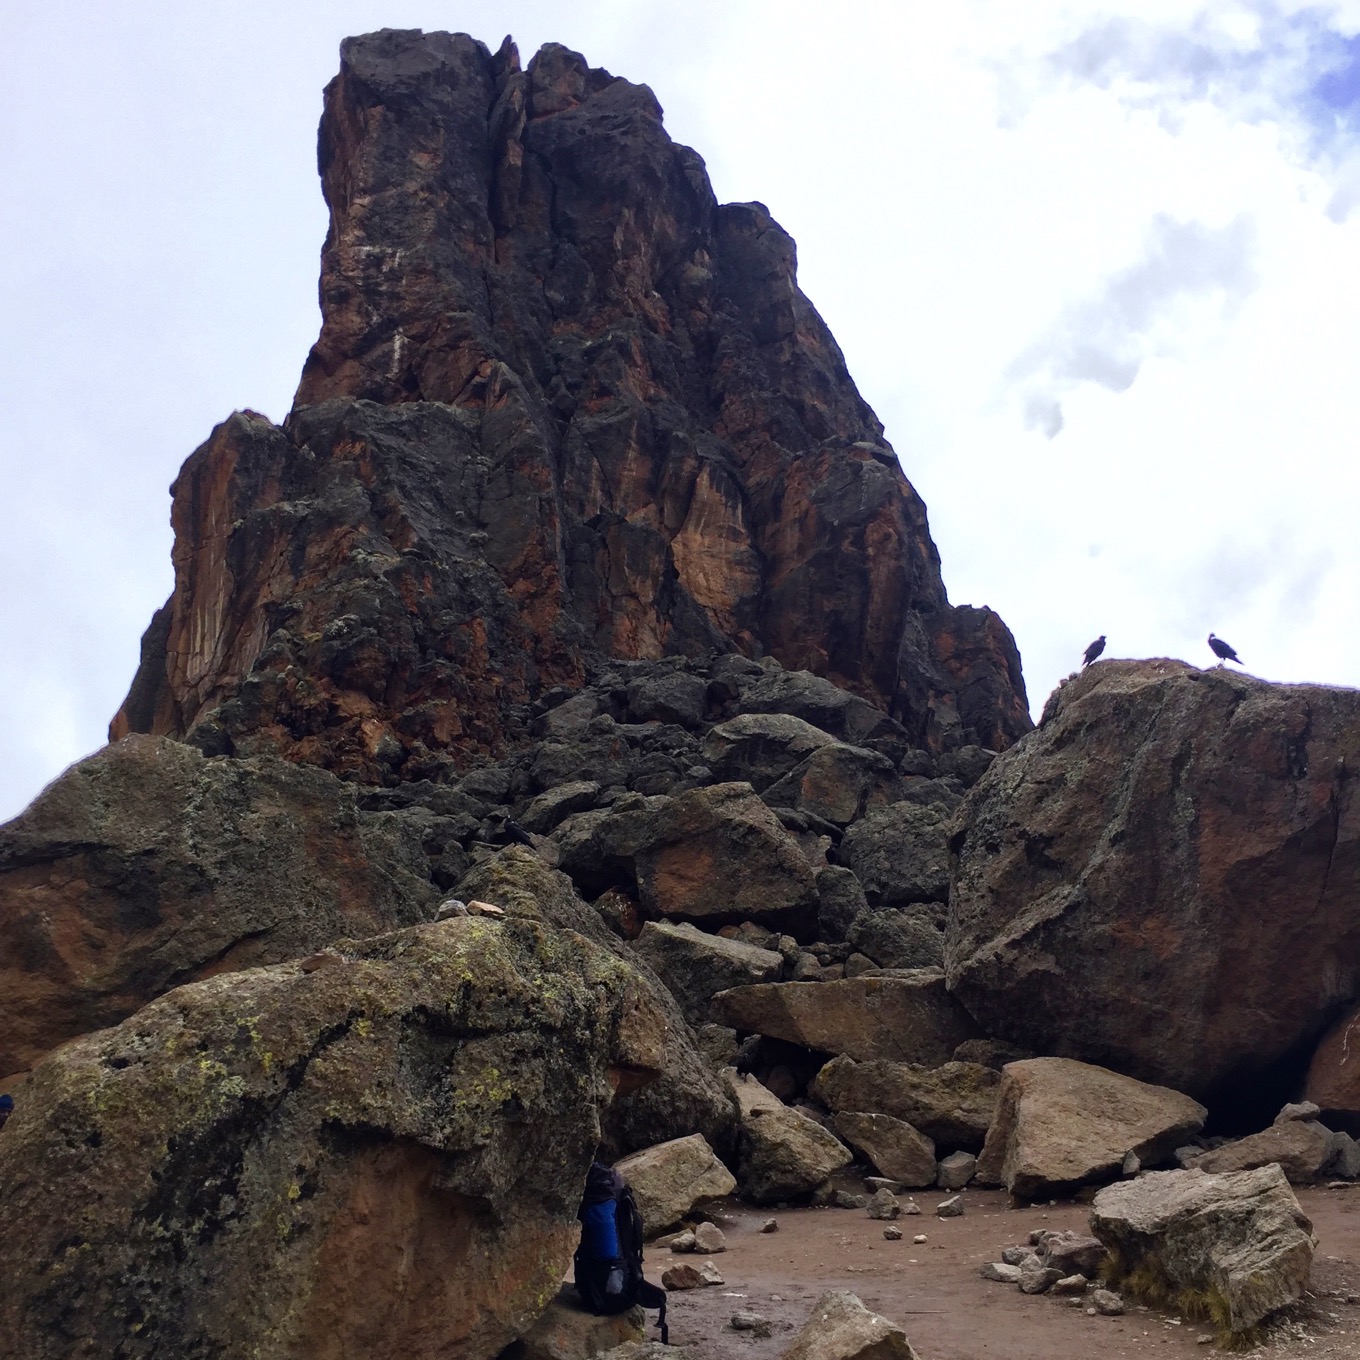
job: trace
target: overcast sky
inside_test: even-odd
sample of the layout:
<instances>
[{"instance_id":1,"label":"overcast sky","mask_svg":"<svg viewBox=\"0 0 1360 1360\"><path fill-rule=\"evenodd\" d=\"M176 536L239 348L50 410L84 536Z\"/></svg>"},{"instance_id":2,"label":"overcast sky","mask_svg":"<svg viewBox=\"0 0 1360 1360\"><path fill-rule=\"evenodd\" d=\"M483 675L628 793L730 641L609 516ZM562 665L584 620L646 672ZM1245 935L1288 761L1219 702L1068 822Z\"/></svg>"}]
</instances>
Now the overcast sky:
<instances>
[{"instance_id":1,"label":"overcast sky","mask_svg":"<svg viewBox=\"0 0 1360 1360\"><path fill-rule=\"evenodd\" d=\"M173 0L0 0L0 820L15 814L66 765L98 747L135 671L140 634L171 588L168 486L185 458L231 410L248 406L281 420L319 323L315 286L326 219L315 170L315 125L343 36L385 26L468 31L494 48L509 30L527 57L551 39L656 92L670 133L704 156L720 200L761 199L799 243L800 283L829 323L927 507L952 601L994 606L1017 635L1034 712L1099 632L1112 656L1170 655L1207 665L1210 629L1234 643L1251 672L1273 680L1360 685L1360 320L1360 0L1339 4L928 0L854 4L604 1L483 3L332 0L194 5Z\"/></svg>"}]
</instances>

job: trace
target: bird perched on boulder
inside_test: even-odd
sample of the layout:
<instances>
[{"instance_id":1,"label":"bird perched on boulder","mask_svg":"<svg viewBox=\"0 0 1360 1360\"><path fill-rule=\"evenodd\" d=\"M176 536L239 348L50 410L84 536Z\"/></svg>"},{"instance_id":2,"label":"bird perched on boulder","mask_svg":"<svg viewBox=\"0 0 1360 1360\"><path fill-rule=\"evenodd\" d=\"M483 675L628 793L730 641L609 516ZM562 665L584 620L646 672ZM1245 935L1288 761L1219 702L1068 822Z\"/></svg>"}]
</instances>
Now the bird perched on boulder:
<instances>
[{"instance_id":1,"label":"bird perched on boulder","mask_svg":"<svg viewBox=\"0 0 1360 1360\"><path fill-rule=\"evenodd\" d=\"M1208 644L1218 659L1221 667L1228 659L1238 664L1242 664L1234 648L1226 642L1218 638L1211 632L1208 636Z\"/></svg>"},{"instance_id":2,"label":"bird perched on boulder","mask_svg":"<svg viewBox=\"0 0 1360 1360\"><path fill-rule=\"evenodd\" d=\"M1089 665L1103 653L1106 643L1106 635L1101 635L1088 646L1083 656L1083 668Z\"/></svg>"}]
</instances>

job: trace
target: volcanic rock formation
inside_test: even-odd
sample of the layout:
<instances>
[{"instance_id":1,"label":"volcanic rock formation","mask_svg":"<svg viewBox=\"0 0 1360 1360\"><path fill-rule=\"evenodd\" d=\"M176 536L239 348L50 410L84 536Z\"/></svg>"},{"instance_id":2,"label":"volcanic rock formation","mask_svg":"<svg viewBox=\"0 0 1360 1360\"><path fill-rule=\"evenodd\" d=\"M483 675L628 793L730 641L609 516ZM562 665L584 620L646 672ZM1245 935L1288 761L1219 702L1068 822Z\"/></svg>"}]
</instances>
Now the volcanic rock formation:
<instances>
[{"instance_id":1,"label":"volcanic rock formation","mask_svg":"<svg viewBox=\"0 0 1360 1360\"><path fill-rule=\"evenodd\" d=\"M668 138L652 91L589 67L579 55L549 44L523 69L509 40L495 53L465 36L389 30L345 42L340 73L327 89L319 163L331 220L321 268L323 326L283 429L251 413L234 415L191 457L174 485L175 590L146 633L137 679L110 730L187 737L209 753L278 754L377 784L430 775L524 739L524 706L555 686L580 687L594 657L643 659L739 650L825 675L901 720L915 745L941 751L970 742L999 751L1029 727L1018 655L1007 628L990 610L949 606L924 511L821 319L797 287L795 246L760 203L717 205L698 155Z\"/></svg>"}]
</instances>

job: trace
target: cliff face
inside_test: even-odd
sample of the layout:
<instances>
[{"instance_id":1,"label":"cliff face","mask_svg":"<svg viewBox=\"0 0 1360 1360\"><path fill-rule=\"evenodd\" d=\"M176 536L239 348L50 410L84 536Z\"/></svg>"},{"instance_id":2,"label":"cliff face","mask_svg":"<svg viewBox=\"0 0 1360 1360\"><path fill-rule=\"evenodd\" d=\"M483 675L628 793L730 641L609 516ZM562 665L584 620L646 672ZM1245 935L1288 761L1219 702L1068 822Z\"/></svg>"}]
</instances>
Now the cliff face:
<instances>
[{"instance_id":1,"label":"cliff face","mask_svg":"<svg viewBox=\"0 0 1360 1360\"><path fill-rule=\"evenodd\" d=\"M760 204L717 205L698 155L668 139L654 95L550 44L523 70L509 40L495 55L467 36L386 31L344 43L341 73L327 89L319 161L331 222L321 265L322 328L283 429L248 414L228 420L188 462L174 488L176 588L145 637L141 669L112 729L192 737L208 751L275 752L383 783L513 744L527 704L553 686L580 687L596 658L646 659L737 650L826 676L890 712L924 748L1005 747L1030 726L1015 643L996 614L949 606L923 507L848 374L836 342L797 285L795 246Z\"/></svg>"}]
</instances>

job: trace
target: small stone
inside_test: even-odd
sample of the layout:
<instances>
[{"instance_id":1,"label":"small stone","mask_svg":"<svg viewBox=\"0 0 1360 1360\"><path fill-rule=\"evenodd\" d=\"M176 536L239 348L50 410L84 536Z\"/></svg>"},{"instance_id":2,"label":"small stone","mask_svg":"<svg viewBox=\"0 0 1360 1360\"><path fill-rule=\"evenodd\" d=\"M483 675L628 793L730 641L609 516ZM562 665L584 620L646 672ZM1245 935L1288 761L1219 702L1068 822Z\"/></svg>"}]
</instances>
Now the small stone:
<instances>
[{"instance_id":1,"label":"small stone","mask_svg":"<svg viewBox=\"0 0 1360 1360\"><path fill-rule=\"evenodd\" d=\"M982 1279L1016 1285L1020 1283L1021 1271L1019 1266L1000 1262L989 1262L980 1267L979 1272Z\"/></svg>"},{"instance_id":2,"label":"small stone","mask_svg":"<svg viewBox=\"0 0 1360 1360\"><path fill-rule=\"evenodd\" d=\"M901 1207L897 1198L893 1193L885 1188L881 1188L874 1192L867 1205L867 1211L869 1218L877 1220L895 1220L901 1212Z\"/></svg>"},{"instance_id":3,"label":"small stone","mask_svg":"<svg viewBox=\"0 0 1360 1360\"><path fill-rule=\"evenodd\" d=\"M867 1191L871 1194L881 1189L886 1189L895 1195L899 1194L903 1187L901 1182L888 1177L878 1176L866 1176L863 1181Z\"/></svg>"},{"instance_id":4,"label":"small stone","mask_svg":"<svg viewBox=\"0 0 1360 1360\"><path fill-rule=\"evenodd\" d=\"M883 1230L883 1235L886 1241L897 1241L902 1239L903 1233L901 1229L895 1226L889 1226Z\"/></svg>"},{"instance_id":5,"label":"small stone","mask_svg":"<svg viewBox=\"0 0 1360 1360\"><path fill-rule=\"evenodd\" d=\"M1091 1293L1090 1298L1097 1312L1105 1316L1119 1316L1124 1314L1125 1308L1122 1298L1117 1294L1111 1291L1103 1289L1097 1289Z\"/></svg>"},{"instance_id":6,"label":"small stone","mask_svg":"<svg viewBox=\"0 0 1360 1360\"><path fill-rule=\"evenodd\" d=\"M772 1217L764 1221L760 1229L760 1233L773 1233L779 1231L779 1224L776 1218Z\"/></svg>"},{"instance_id":7,"label":"small stone","mask_svg":"<svg viewBox=\"0 0 1360 1360\"><path fill-rule=\"evenodd\" d=\"M901 1212L906 1215L919 1215L922 1211L913 1198L909 1197L901 1207Z\"/></svg>"},{"instance_id":8,"label":"small stone","mask_svg":"<svg viewBox=\"0 0 1360 1360\"><path fill-rule=\"evenodd\" d=\"M1122 1166L1122 1174L1126 1177L1137 1176L1141 1169L1141 1161L1136 1152L1130 1151L1125 1157Z\"/></svg>"},{"instance_id":9,"label":"small stone","mask_svg":"<svg viewBox=\"0 0 1360 1360\"><path fill-rule=\"evenodd\" d=\"M913 1243L918 1245L921 1244L925 1244L928 1240L927 1235L922 1233L923 1234L917 1234L913 1236Z\"/></svg>"},{"instance_id":10,"label":"small stone","mask_svg":"<svg viewBox=\"0 0 1360 1360\"><path fill-rule=\"evenodd\" d=\"M490 903L475 900L467 903L467 914L474 916L481 916L491 918L503 918L506 914L505 909Z\"/></svg>"},{"instance_id":11,"label":"small stone","mask_svg":"<svg viewBox=\"0 0 1360 1360\"><path fill-rule=\"evenodd\" d=\"M1045 1266L1036 1259L1020 1267L1019 1287L1021 1292L1027 1294L1040 1294L1048 1292L1061 1276L1061 1272Z\"/></svg>"},{"instance_id":12,"label":"small stone","mask_svg":"<svg viewBox=\"0 0 1360 1360\"><path fill-rule=\"evenodd\" d=\"M441 921L457 917L466 917L468 913L467 903L457 898L449 898L440 903L436 910L435 921Z\"/></svg>"},{"instance_id":13,"label":"small stone","mask_svg":"<svg viewBox=\"0 0 1360 1360\"><path fill-rule=\"evenodd\" d=\"M1064 1296L1085 1295L1087 1287L1087 1280L1085 1276L1077 1274L1060 1278L1053 1283L1052 1290L1054 1294Z\"/></svg>"},{"instance_id":14,"label":"small stone","mask_svg":"<svg viewBox=\"0 0 1360 1360\"><path fill-rule=\"evenodd\" d=\"M960 1151L953 1153L939 1161L937 1165L936 1183L941 1188L948 1190L960 1190L973 1178L976 1167L976 1157L969 1153Z\"/></svg>"},{"instance_id":15,"label":"small stone","mask_svg":"<svg viewBox=\"0 0 1360 1360\"><path fill-rule=\"evenodd\" d=\"M963 1216L965 1208L962 1195L954 1195L939 1203L935 1210L937 1217L946 1218Z\"/></svg>"},{"instance_id":16,"label":"small stone","mask_svg":"<svg viewBox=\"0 0 1360 1360\"><path fill-rule=\"evenodd\" d=\"M868 1196L857 1194L837 1189L832 1191L829 1202L835 1207L846 1209L865 1209L868 1204Z\"/></svg>"},{"instance_id":17,"label":"small stone","mask_svg":"<svg viewBox=\"0 0 1360 1360\"><path fill-rule=\"evenodd\" d=\"M705 1254L716 1254L726 1251L725 1236L717 1226L711 1223L703 1222L697 1227L694 1233L694 1249L698 1252Z\"/></svg>"},{"instance_id":18,"label":"small stone","mask_svg":"<svg viewBox=\"0 0 1360 1360\"><path fill-rule=\"evenodd\" d=\"M669 1266L662 1272L661 1283L667 1291L688 1290L700 1287L704 1282L700 1273L695 1267L687 1263L682 1263Z\"/></svg>"},{"instance_id":19,"label":"small stone","mask_svg":"<svg viewBox=\"0 0 1360 1360\"><path fill-rule=\"evenodd\" d=\"M1012 1246L1003 1249L1001 1256L1002 1261L1009 1265L1018 1267L1023 1265L1026 1261L1034 1258L1037 1254L1028 1247Z\"/></svg>"},{"instance_id":20,"label":"small stone","mask_svg":"<svg viewBox=\"0 0 1360 1360\"><path fill-rule=\"evenodd\" d=\"M725 1284L725 1280L714 1263L709 1259L700 1264L698 1271L703 1285L710 1286L721 1286Z\"/></svg>"},{"instance_id":21,"label":"small stone","mask_svg":"<svg viewBox=\"0 0 1360 1360\"><path fill-rule=\"evenodd\" d=\"M690 1253L696 1250L696 1234L692 1231L686 1230L675 1235L669 1242L669 1249L674 1253Z\"/></svg>"},{"instance_id":22,"label":"small stone","mask_svg":"<svg viewBox=\"0 0 1360 1360\"><path fill-rule=\"evenodd\" d=\"M1212 1345L1214 1342L1214 1337L1209 1334L1201 1333L1196 1336L1196 1344L1201 1346Z\"/></svg>"},{"instance_id":23,"label":"small stone","mask_svg":"<svg viewBox=\"0 0 1360 1360\"><path fill-rule=\"evenodd\" d=\"M729 1325L734 1330L749 1332L758 1337L769 1337L772 1332L772 1325L770 1320L754 1313L740 1312L731 1316Z\"/></svg>"}]
</instances>

